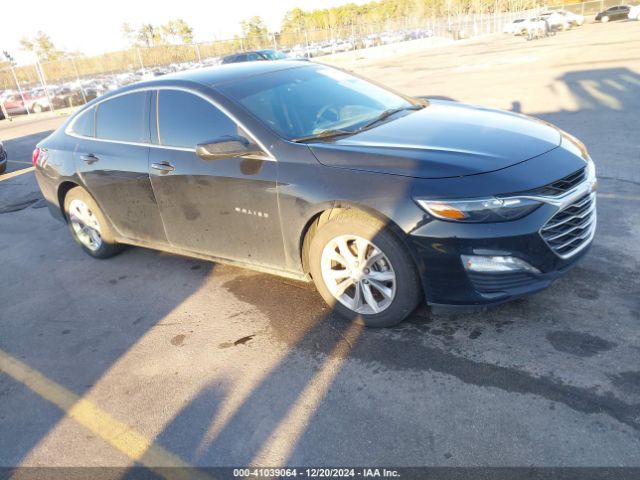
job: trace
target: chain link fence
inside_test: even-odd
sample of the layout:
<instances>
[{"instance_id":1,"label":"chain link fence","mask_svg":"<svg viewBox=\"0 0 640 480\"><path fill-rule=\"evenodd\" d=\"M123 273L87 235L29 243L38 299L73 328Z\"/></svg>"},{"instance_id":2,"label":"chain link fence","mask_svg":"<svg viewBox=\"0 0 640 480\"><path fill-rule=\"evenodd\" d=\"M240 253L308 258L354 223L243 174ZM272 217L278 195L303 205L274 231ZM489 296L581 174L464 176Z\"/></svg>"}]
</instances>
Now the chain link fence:
<instances>
[{"instance_id":1,"label":"chain link fence","mask_svg":"<svg viewBox=\"0 0 640 480\"><path fill-rule=\"evenodd\" d=\"M541 7L531 10L504 12L449 15L445 17L414 17L392 18L376 23L356 23L335 28L310 30L302 28L284 33L254 36L186 45L166 45L117 51L94 56L67 56L56 61L38 62L32 65L10 66L0 69L0 118L77 107L106 92L134 82L173 72L218 64L224 56L234 53L265 49L279 50L293 57L311 58L407 41L427 39L433 37L460 39L502 32L505 25L518 19L534 17L547 8ZM612 6L621 4L620 0L598 0L561 6L566 10L589 17Z\"/></svg>"}]
</instances>

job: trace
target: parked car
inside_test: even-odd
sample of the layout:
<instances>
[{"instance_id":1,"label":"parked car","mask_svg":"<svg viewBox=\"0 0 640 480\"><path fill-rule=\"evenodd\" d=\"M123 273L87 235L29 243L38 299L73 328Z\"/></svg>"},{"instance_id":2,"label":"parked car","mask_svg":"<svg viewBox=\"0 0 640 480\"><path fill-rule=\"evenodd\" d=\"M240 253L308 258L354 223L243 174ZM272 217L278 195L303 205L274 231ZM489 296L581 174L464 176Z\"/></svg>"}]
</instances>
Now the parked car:
<instances>
[{"instance_id":1,"label":"parked car","mask_svg":"<svg viewBox=\"0 0 640 480\"><path fill-rule=\"evenodd\" d=\"M548 24L542 16L527 19L523 24L524 30L523 34L527 35L529 38L536 37L544 36L546 33Z\"/></svg>"},{"instance_id":2,"label":"parked car","mask_svg":"<svg viewBox=\"0 0 640 480\"><path fill-rule=\"evenodd\" d=\"M268 49L254 51L244 52L230 55L223 57L221 64L246 62L249 61L281 60L290 58L280 51Z\"/></svg>"},{"instance_id":3,"label":"parked car","mask_svg":"<svg viewBox=\"0 0 640 480\"><path fill-rule=\"evenodd\" d=\"M571 28L571 24L566 16L556 11L541 13L540 17L548 23L550 30L555 31L563 31L567 30Z\"/></svg>"},{"instance_id":4,"label":"parked car","mask_svg":"<svg viewBox=\"0 0 640 480\"><path fill-rule=\"evenodd\" d=\"M0 174L4 173L6 171L8 159L7 158L8 156L3 144L1 140L0 143Z\"/></svg>"},{"instance_id":5,"label":"parked car","mask_svg":"<svg viewBox=\"0 0 640 480\"><path fill-rule=\"evenodd\" d=\"M595 20L604 23L614 20L618 20L627 19L630 11L631 7L624 5L617 6L611 7L601 12L596 15Z\"/></svg>"},{"instance_id":6,"label":"parked car","mask_svg":"<svg viewBox=\"0 0 640 480\"><path fill-rule=\"evenodd\" d=\"M564 9L558 9L553 11L564 16L565 18L572 27L578 26L582 26L585 20L584 16Z\"/></svg>"},{"instance_id":7,"label":"parked car","mask_svg":"<svg viewBox=\"0 0 640 480\"><path fill-rule=\"evenodd\" d=\"M367 48L378 46L382 44L382 41L380 35L376 34L372 34L368 35L363 39L364 47Z\"/></svg>"},{"instance_id":8,"label":"parked car","mask_svg":"<svg viewBox=\"0 0 640 480\"><path fill-rule=\"evenodd\" d=\"M635 20L640 20L640 4L629 8L628 19Z\"/></svg>"},{"instance_id":9,"label":"parked car","mask_svg":"<svg viewBox=\"0 0 640 480\"><path fill-rule=\"evenodd\" d=\"M66 221L72 236L87 254L101 259L117 254L126 243L239 265L315 283L322 297L341 315L370 326L391 326L403 320L424 298L432 305L476 305L500 302L540 291L573 266L588 250L596 229L595 166L582 142L548 123L517 114L452 102L416 100L382 88L350 73L311 62L246 62L180 73L126 87L100 97L81 109L36 147L33 157L37 181L53 215Z\"/></svg>"},{"instance_id":10,"label":"parked car","mask_svg":"<svg viewBox=\"0 0 640 480\"><path fill-rule=\"evenodd\" d=\"M351 41L347 40L338 40L335 44L334 52L344 52L352 50L356 47L354 45Z\"/></svg>"},{"instance_id":11,"label":"parked car","mask_svg":"<svg viewBox=\"0 0 640 480\"><path fill-rule=\"evenodd\" d=\"M49 109L49 99L44 93L38 92L33 93L27 92L22 92L24 94L14 93L3 98L3 104L6 111L9 115L13 115L25 113L28 111L34 113L39 113L45 110Z\"/></svg>"},{"instance_id":12,"label":"parked car","mask_svg":"<svg viewBox=\"0 0 640 480\"><path fill-rule=\"evenodd\" d=\"M97 97L98 95L97 90L90 88L85 88L83 97L83 91L79 89L74 89L67 87L61 87L56 90L53 95L52 100L53 105L55 109L62 108L75 107L84 104L86 99L87 102Z\"/></svg>"},{"instance_id":13,"label":"parked car","mask_svg":"<svg viewBox=\"0 0 640 480\"><path fill-rule=\"evenodd\" d=\"M515 19L514 21L505 25L503 29L503 33L515 35L521 35L525 34L527 30L526 25L526 19Z\"/></svg>"}]
</instances>

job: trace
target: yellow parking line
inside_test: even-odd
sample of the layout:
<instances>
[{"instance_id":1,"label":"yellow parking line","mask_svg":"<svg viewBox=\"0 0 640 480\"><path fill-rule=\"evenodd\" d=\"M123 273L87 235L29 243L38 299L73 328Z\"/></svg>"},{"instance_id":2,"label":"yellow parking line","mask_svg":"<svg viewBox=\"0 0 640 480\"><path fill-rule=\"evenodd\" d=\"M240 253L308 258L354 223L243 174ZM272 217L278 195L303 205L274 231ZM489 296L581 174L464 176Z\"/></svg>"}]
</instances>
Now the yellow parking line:
<instances>
[{"instance_id":1,"label":"yellow parking line","mask_svg":"<svg viewBox=\"0 0 640 480\"><path fill-rule=\"evenodd\" d=\"M181 469L171 470L170 477L187 479L196 478L211 478L202 472L195 469L174 454L159 446L126 424L114 418L107 412L90 401L80 397L4 351L0 350L0 370L8 375L65 412L67 416L92 432L133 460L158 473L163 477L162 467L182 467Z\"/></svg>"},{"instance_id":2,"label":"yellow parking line","mask_svg":"<svg viewBox=\"0 0 640 480\"><path fill-rule=\"evenodd\" d=\"M7 173L0 175L0 181L4 181L17 176L34 171L34 167L29 167L27 168L26 168Z\"/></svg>"}]
</instances>

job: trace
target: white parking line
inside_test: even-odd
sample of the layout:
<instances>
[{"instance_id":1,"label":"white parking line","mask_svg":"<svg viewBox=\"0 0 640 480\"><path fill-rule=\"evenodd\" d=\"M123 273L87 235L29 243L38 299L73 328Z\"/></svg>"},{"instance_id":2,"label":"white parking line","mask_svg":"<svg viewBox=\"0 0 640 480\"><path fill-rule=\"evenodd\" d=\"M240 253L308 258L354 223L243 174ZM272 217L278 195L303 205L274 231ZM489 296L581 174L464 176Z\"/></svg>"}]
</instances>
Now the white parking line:
<instances>
[{"instance_id":1,"label":"white parking line","mask_svg":"<svg viewBox=\"0 0 640 480\"><path fill-rule=\"evenodd\" d=\"M640 201L640 196L636 195L614 194L602 193L598 193L597 196L599 198L608 199L625 200Z\"/></svg>"}]
</instances>

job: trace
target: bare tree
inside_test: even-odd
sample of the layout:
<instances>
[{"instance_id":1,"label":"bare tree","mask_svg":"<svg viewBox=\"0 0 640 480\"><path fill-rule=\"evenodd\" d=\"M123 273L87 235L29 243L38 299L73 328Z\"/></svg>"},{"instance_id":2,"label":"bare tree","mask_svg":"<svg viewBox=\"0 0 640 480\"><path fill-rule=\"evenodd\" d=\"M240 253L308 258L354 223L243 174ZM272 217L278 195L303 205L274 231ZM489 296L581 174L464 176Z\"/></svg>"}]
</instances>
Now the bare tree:
<instances>
[{"instance_id":1,"label":"bare tree","mask_svg":"<svg viewBox=\"0 0 640 480\"><path fill-rule=\"evenodd\" d=\"M20 44L23 50L29 51L35 53L40 61L50 61L57 60L62 57L63 53L65 53L57 49L48 35L42 31L38 31L34 37L30 39L31 38L24 37L20 40Z\"/></svg>"}]
</instances>

